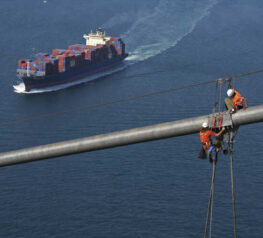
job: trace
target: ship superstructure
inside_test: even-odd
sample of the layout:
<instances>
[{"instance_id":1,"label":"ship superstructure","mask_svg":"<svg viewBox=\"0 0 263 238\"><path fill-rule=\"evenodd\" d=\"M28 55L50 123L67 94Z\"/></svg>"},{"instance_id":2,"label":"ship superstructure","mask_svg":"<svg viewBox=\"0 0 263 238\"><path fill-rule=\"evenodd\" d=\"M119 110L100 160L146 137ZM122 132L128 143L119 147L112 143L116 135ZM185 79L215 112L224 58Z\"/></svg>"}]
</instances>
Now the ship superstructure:
<instances>
[{"instance_id":1,"label":"ship superstructure","mask_svg":"<svg viewBox=\"0 0 263 238\"><path fill-rule=\"evenodd\" d=\"M86 45L96 46L97 45L109 45L111 37L107 37L106 34L106 32L102 33L102 32L101 28L100 28L96 30L96 33L93 33L91 30L90 34L86 35L85 33L83 36L85 40L86 38Z\"/></svg>"}]
</instances>

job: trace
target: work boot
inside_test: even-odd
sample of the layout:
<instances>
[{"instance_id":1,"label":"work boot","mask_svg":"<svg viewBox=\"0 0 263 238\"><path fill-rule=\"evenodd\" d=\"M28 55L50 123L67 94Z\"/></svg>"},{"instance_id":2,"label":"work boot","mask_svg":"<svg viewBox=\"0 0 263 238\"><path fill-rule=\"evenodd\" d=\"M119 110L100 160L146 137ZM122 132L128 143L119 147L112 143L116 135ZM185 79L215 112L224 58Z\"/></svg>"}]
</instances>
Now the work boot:
<instances>
[{"instance_id":1,"label":"work boot","mask_svg":"<svg viewBox=\"0 0 263 238\"><path fill-rule=\"evenodd\" d=\"M224 150L223 151L223 152L225 155L228 154L228 150L226 149Z\"/></svg>"}]
</instances>

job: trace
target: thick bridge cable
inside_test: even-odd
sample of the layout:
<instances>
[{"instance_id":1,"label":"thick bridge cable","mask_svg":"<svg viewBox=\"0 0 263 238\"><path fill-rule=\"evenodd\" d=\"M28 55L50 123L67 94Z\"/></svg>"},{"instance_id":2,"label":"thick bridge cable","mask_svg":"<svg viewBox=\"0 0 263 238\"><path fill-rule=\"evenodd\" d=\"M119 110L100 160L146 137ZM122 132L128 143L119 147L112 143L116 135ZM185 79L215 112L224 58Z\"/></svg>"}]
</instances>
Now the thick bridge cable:
<instances>
[{"instance_id":1,"label":"thick bridge cable","mask_svg":"<svg viewBox=\"0 0 263 238\"><path fill-rule=\"evenodd\" d=\"M96 108L113 104L130 101L135 100L146 97L169 93L189 88L196 87L217 82L221 80L226 80L238 78L258 73L263 72L263 70L259 70L251 72L250 72L227 77L214 80L207 81L194 84L187 85L179 87L162 90L131 97L120 99L110 101L98 104L89 105L80 107L73 108L66 110L57 112L38 115L18 120L14 120L0 123L0 127L3 126L7 126L21 123L35 120L43 118L48 118L70 113L80 111Z\"/></svg>"},{"instance_id":2,"label":"thick bridge cable","mask_svg":"<svg viewBox=\"0 0 263 238\"><path fill-rule=\"evenodd\" d=\"M121 131L114 132L66 141L65 141L23 149L2 153L0 153L0 167L22 163L31 162L51 158L87 152L111 148L133 144L156 140L192 134L200 132L200 128L202 124L210 115L203 116L158 124ZM233 126L239 126L259 122L263 122L263 105L250 107L245 110L240 110L232 115Z\"/></svg>"}]
</instances>

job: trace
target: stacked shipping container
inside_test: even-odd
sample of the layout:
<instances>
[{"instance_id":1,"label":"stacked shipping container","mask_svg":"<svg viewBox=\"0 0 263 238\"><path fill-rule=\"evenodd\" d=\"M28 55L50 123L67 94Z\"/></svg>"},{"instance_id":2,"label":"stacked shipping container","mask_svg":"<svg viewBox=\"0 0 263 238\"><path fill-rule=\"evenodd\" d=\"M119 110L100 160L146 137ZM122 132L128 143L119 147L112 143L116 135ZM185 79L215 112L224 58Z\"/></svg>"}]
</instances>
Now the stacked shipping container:
<instances>
[{"instance_id":1,"label":"stacked shipping container","mask_svg":"<svg viewBox=\"0 0 263 238\"><path fill-rule=\"evenodd\" d=\"M22 59L18 61L18 68L24 70L45 72L47 74L51 74L59 72L63 72L68 71L77 67L90 64L95 64L105 60L109 59L109 55L115 56L125 54L125 45L120 38L111 37L108 45L101 45L93 46L77 44L69 46L67 50L63 49L56 49L52 50L52 54L38 53L33 60L27 59Z\"/></svg>"}]
</instances>

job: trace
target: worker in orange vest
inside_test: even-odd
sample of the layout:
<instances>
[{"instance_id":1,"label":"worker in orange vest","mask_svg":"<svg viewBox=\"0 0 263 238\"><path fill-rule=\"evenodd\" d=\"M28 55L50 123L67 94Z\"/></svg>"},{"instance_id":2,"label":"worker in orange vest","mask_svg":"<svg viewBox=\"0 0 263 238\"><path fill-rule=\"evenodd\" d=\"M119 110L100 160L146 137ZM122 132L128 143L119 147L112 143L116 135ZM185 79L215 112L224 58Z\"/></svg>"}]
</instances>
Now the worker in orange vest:
<instances>
[{"instance_id":1,"label":"worker in orange vest","mask_svg":"<svg viewBox=\"0 0 263 238\"><path fill-rule=\"evenodd\" d=\"M225 98L225 104L228 110L232 110L230 111L234 112L238 110L243 109L243 104L245 104L244 110L245 109L248 107L246 98L242 97L242 96L238 91L233 88L229 88L227 92L228 98Z\"/></svg>"},{"instance_id":2,"label":"worker in orange vest","mask_svg":"<svg viewBox=\"0 0 263 238\"><path fill-rule=\"evenodd\" d=\"M215 147L216 147L216 152L218 152L221 146L222 150L223 149L225 155L227 152L228 151L224 149L223 141L217 140L214 143L211 139L211 136L218 137L225 131L225 128L223 127L220 132L216 133L209 128L207 122L203 122L200 132L200 138L202 145L202 151L206 153L208 156L211 162L213 161L212 156L212 152ZM203 157L204 158L206 158L205 154ZM203 158L200 155L199 155L200 158Z\"/></svg>"}]
</instances>

